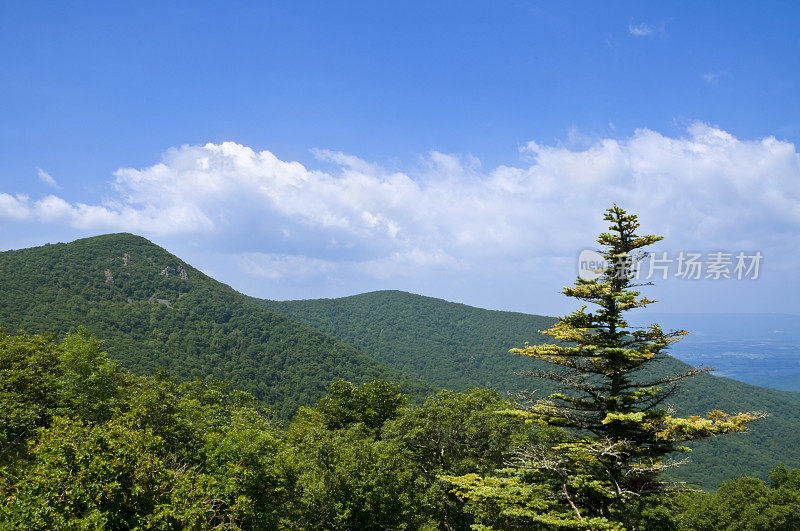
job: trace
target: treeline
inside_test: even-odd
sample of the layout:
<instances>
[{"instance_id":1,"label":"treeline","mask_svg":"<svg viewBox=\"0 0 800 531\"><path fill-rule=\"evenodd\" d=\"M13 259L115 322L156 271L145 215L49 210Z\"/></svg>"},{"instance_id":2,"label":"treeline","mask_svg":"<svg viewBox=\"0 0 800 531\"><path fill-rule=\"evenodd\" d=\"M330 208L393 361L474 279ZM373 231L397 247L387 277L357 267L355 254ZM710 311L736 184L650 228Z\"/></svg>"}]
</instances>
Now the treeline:
<instances>
[{"instance_id":1,"label":"treeline","mask_svg":"<svg viewBox=\"0 0 800 531\"><path fill-rule=\"evenodd\" d=\"M288 425L279 421L251 395L228 388L223 382L201 380L180 383L163 372L142 378L124 371L102 351L100 342L81 330L57 342L52 336L0 334L0 529L467 529L476 524L497 529L520 528L501 500L466 501L446 478L501 471L514 447L555 446L566 437L560 429L528 423L502 412L511 405L493 390L473 389L463 393L442 391L416 406L393 384L378 379L359 386L341 380L333 383L313 408L301 407ZM777 469L772 473L770 485L745 477L722 485L716 494L692 492L641 499L623 516L638 529L800 529L800 470ZM544 505L561 502L538 488L534 479L518 495Z\"/></svg>"}]
</instances>

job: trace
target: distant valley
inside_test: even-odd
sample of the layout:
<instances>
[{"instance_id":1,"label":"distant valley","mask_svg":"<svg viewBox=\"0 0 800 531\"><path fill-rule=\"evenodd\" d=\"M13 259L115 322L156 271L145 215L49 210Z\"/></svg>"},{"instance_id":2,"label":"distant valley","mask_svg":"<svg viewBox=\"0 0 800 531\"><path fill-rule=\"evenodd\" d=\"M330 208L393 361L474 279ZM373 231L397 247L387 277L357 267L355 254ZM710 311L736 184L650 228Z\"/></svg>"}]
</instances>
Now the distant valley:
<instances>
[{"instance_id":1,"label":"distant valley","mask_svg":"<svg viewBox=\"0 0 800 531\"><path fill-rule=\"evenodd\" d=\"M666 314L652 313L647 316L647 322L657 322L670 329L689 328L690 334L672 346L671 354L680 360L695 366L702 365L715 367L715 375L734 379L754 385L796 392L800 392L800 316L785 314Z\"/></svg>"}]
</instances>

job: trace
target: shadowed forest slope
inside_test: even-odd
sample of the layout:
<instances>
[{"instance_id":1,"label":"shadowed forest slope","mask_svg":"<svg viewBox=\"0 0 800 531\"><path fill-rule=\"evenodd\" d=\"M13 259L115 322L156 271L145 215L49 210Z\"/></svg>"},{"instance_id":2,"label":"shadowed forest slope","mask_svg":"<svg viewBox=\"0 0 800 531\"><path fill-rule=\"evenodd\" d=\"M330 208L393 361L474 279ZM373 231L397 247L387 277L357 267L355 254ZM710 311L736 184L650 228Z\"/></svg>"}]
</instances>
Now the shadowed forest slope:
<instances>
[{"instance_id":1,"label":"shadowed forest slope","mask_svg":"<svg viewBox=\"0 0 800 531\"><path fill-rule=\"evenodd\" d=\"M290 301L264 301L266 307L306 323L350 344L378 360L439 386L459 390L472 386L483 386L511 392L535 391L534 397L542 397L554 390L550 381L519 376L518 372L540 368L536 360L508 353L508 348L542 342L547 337L537 333L555 323L554 318L510 312L492 311L398 291L378 291L344 298ZM758 410L772 415L754 424L750 432L695 444L689 463L673 472L676 478L711 489L719 482L743 474L762 477L776 465L800 466L800 394L753 386L734 380L703 374L684 381L680 392L673 397L671 406L681 415L702 414L714 409L732 412ZM662 374L683 372L688 366L675 358L665 355L656 370ZM685 323L684 328L691 330L691 323Z\"/></svg>"}]
</instances>

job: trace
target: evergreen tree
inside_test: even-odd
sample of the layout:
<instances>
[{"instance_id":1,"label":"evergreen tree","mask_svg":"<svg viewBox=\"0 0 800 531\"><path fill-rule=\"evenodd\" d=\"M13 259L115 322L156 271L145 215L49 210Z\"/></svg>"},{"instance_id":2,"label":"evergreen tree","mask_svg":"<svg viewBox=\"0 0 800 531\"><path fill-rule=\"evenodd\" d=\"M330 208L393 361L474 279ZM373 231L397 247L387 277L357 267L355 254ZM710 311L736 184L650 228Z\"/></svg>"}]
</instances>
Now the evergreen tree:
<instances>
[{"instance_id":1,"label":"evergreen tree","mask_svg":"<svg viewBox=\"0 0 800 531\"><path fill-rule=\"evenodd\" d=\"M625 312L656 302L641 296L636 279L637 264L648 255L643 248L662 239L659 235L637 235L638 218L615 205L606 211L604 219L610 223L609 231L598 236L607 265L597 279L587 280L579 277L573 287L564 287L563 294L598 307L589 312L586 305L557 321L553 327L543 332L556 340L555 344L527 345L510 351L544 361L556 367L528 375L555 381L564 390L510 412L533 422L568 428L574 438L552 447L528 447L518 451L503 474L493 478L470 476L451 479L460 494L496 508L486 519L505 528L531 521L547 526L602 527L597 519L609 519L609 528L615 527L611 520L624 519L622 502L672 488L659 475L668 466L679 464L664 459L674 452L689 451L682 443L746 429L746 424L764 415L757 413L726 414L716 409L704 417L677 418L666 406L681 380L709 370L695 367L680 374L657 377L652 369L672 343L687 333L683 331L664 332L657 323L643 328L630 326Z\"/></svg>"}]
</instances>

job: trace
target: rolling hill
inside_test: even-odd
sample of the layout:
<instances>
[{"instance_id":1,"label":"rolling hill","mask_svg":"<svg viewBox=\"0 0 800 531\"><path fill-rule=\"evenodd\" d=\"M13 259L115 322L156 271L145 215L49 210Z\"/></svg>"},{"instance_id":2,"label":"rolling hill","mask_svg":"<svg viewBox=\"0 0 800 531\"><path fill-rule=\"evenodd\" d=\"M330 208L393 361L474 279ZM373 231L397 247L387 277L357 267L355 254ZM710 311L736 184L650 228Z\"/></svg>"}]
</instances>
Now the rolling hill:
<instances>
[{"instance_id":1,"label":"rolling hill","mask_svg":"<svg viewBox=\"0 0 800 531\"><path fill-rule=\"evenodd\" d=\"M508 348L542 341L543 337L536 331L549 327L555 318L509 312L491 311L398 291L382 291L342 298L277 302L263 301L265 307L306 323L352 345L372 357L439 386L459 390L469 386L485 386L512 393L538 389L536 396L544 396L553 389L549 381L524 378L515 373L537 367L535 360L508 354ZM762 478L776 465L800 466L800 394L749 385L735 380L704 374L685 381L682 389L671 405L680 415L703 414L713 409L729 411L767 411L771 416L755 424L750 432L695 444L690 463L676 470L677 478L705 488L713 488L719 482L745 473ZM672 357L665 357L656 370L666 373L679 373L686 369L687 365Z\"/></svg>"},{"instance_id":2,"label":"rolling hill","mask_svg":"<svg viewBox=\"0 0 800 531\"><path fill-rule=\"evenodd\" d=\"M399 291L374 292L345 298L278 302L250 298L212 279L145 239L131 234L112 234L52 245L0 253L0 327L12 331L64 333L81 325L103 340L105 348L125 368L144 375L163 367L183 379L207 377L231 381L236 388L251 392L284 419L291 417L298 406L312 404L337 377L361 383L377 376L400 383L405 390L420 396L441 388L490 387L511 393L533 389L539 397L552 390L548 383L519 376L517 372L537 368L535 360L508 354L508 348L545 339L537 331L551 326L554 318L509 312L491 311ZM751 432L695 445L691 463L679 469L676 477L706 488L743 473L763 477L777 464L800 467L800 394L752 386L733 380L704 375L689 380L671 405L681 414L704 413L716 407L731 412L761 409L773 415L755 425ZM676 373L687 366L667 356L656 370Z\"/></svg>"},{"instance_id":3,"label":"rolling hill","mask_svg":"<svg viewBox=\"0 0 800 531\"><path fill-rule=\"evenodd\" d=\"M110 234L59 244L0 253L0 326L8 331L22 330L29 333L66 332L84 325L93 335L104 340L104 348L126 368L138 374L149 374L160 368L185 379L212 378L230 381L235 387L254 394L282 418L289 418L300 405L312 405L334 378L363 382L378 377L397 381L408 390L420 393L431 392L431 388L323 333L293 319L275 313L229 287L214 280L144 238L128 234Z\"/></svg>"},{"instance_id":4,"label":"rolling hill","mask_svg":"<svg viewBox=\"0 0 800 531\"><path fill-rule=\"evenodd\" d=\"M549 328L556 320L550 317L486 310L399 291L379 291L344 298L291 301L263 301L264 307L307 323L404 372L445 388L461 390L470 387L481 386L515 392L524 390L528 384L515 373L539 367L535 361L525 357L508 355L511 346L521 346L524 342L539 343L547 339L537 331Z\"/></svg>"}]
</instances>

